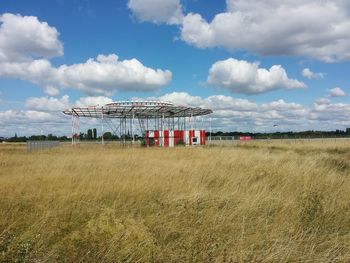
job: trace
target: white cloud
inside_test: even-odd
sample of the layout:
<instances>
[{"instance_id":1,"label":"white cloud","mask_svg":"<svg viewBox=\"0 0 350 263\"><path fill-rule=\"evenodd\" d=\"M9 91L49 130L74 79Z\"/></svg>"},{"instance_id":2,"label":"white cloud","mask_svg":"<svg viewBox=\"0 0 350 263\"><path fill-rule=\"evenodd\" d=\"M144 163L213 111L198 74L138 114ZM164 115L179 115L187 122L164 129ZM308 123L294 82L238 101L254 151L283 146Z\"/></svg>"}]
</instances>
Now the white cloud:
<instances>
[{"instance_id":1,"label":"white cloud","mask_svg":"<svg viewBox=\"0 0 350 263\"><path fill-rule=\"evenodd\" d=\"M25 105L29 110L32 110L45 112L56 111L56 112L61 111L67 108L69 108L70 105L69 100L69 95L65 95L60 98L61 99L50 97L32 97L27 99Z\"/></svg>"},{"instance_id":2,"label":"white cloud","mask_svg":"<svg viewBox=\"0 0 350 263\"><path fill-rule=\"evenodd\" d=\"M302 75L307 78L310 79L323 79L325 75L324 73L317 73L313 72L308 68L304 68L302 71Z\"/></svg>"},{"instance_id":3,"label":"white cloud","mask_svg":"<svg viewBox=\"0 0 350 263\"><path fill-rule=\"evenodd\" d=\"M99 55L96 60L90 59L84 63L70 65L70 66L65 65L58 67L54 78L60 86L74 88L81 90L89 94L95 94L99 93L110 94L117 90L130 91L151 91L158 90L162 87L169 84L173 75L169 70L153 69L145 66L136 59L126 60L120 61L117 55L112 54L107 56Z\"/></svg>"},{"instance_id":4,"label":"white cloud","mask_svg":"<svg viewBox=\"0 0 350 263\"><path fill-rule=\"evenodd\" d=\"M22 61L31 60L31 58L45 57L46 58L54 57L63 55L63 44L58 39L59 33L55 28L50 26L45 22L40 22L35 16L24 16L7 13L0 15L0 62Z\"/></svg>"},{"instance_id":5,"label":"white cloud","mask_svg":"<svg viewBox=\"0 0 350 263\"><path fill-rule=\"evenodd\" d=\"M310 114L309 118L329 125L328 129L332 129L332 127L337 127L337 125L346 126L344 125L349 126L350 124L349 120L350 108L350 104L342 103L333 103L328 104L314 104L314 107L310 110Z\"/></svg>"},{"instance_id":6,"label":"white cloud","mask_svg":"<svg viewBox=\"0 0 350 263\"><path fill-rule=\"evenodd\" d=\"M152 99L158 99L162 101L171 102L177 105L184 106L190 106L188 105L195 106L201 106L203 103L203 101L201 97L197 96L190 96L188 93L184 92L173 92L164 95L158 98L153 97Z\"/></svg>"},{"instance_id":7,"label":"white cloud","mask_svg":"<svg viewBox=\"0 0 350 263\"><path fill-rule=\"evenodd\" d=\"M350 104L344 103L333 103L328 99L317 100L313 105L306 106L293 102L288 102L282 99L264 103L259 103L250 100L238 98L232 96L216 95L205 97L193 96L185 92L174 92L166 94L157 98L152 97L147 99L158 99L172 102L179 105L186 105L210 108L215 112L211 115L212 120L213 130L232 131L246 131L263 132L277 130L273 126L277 123L279 131L286 131L315 130L344 129L350 126ZM107 97L87 97L81 98L74 102L69 102L69 96L65 95L60 98L45 97L39 98L29 98L26 102L26 110L12 110L0 111L0 132L2 136L13 135L14 133L30 135L33 134L40 134L41 130L45 134L52 133L69 135L70 131L70 118L62 113L60 110L74 106L89 106L99 104L101 105L113 101ZM85 131L88 128L95 127L100 128L100 122L93 119L89 119L81 118L81 131ZM205 125L208 126L208 121L204 121Z\"/></svg>"},{"instance_id":8,"label":"white cloud","mask_svg":"<svg viewBox=\"0 0 350 263\"><path fill-rule=\"evenodd\" d=\"M138 19L142 22L147 21L157 23L166 23L171 25L174 24L180 24L183 19L182 7L179 0L128 0L128 7Z\"/></svg>"},{"instance_id":9,"label":"white cloud","mask_svg":"<svg viewBox=\"0 0 350 263\"><path fill-rule=\"evenodd\" d=\"M285 128L292 127L295 129L303 129L297 125L303 125L303 123L307 121L309 109L299 104L282 100L273 101L269 103L260 104L249 100L222 95L215 95L204 98L197 96L193 96L185 92L173 92L159 97L159 99L172 102L178 105L185 105L202 107L212 109L214 112L212 116L214 128L224 130L250 130L259 131L270 129L276 123Z\"/></svg>"},{"instance_id":10,"label":"white cloud","mask_svg":"<svg viewBox=\"0 0 350 263\"><path fill-rule=\"evenodd\" d=\"M98 96L80 97L76 102L71 102L68 95L65 95L60 98L50 97L31 97L26 100L25 105L28 110L32 110L46 112L60 112L68 108L73 107L86 107L91 106L104 105L113 102L112 98L102 96Z\"/></svg>"},{"instance_id":11,"label":"white cloud","mask_svg":"<svg viewBox=\"0 0 350 263\"><path fill-rule=\"evenodd\" d=\"M329 95L332 97L342 97L347 96L346 92L341 89L342 88L337 87L329 90Z\"/></svg>"},{"instance_id":12,"label":"white cloud","mask_svg":"<svg viewBox=\"0 0 350 263\"><path fill-rule=\"evenodd\" d=\"M293 102L287 102L282 99L260 104L249 100L237 98L230 96L216 95L205 98L194 96L184 92L173 92L159 97L160 100L170 101L177 104L181 102L186 105L205 107L213 109L214 112L212 116L214 130L219 130L234 131L232 130L263 132L277 130L272 126L278 124L278 130L287 131L315 130L344 129L350 126L350 121L348 117L350 114L350 104L342 103L333 103L328 99L322 99L318 100L312 105L306 106Z\"/></svg>"},{"instance_id":13,"label":"white cloud","mask_svg":"<svg viewBox=\"0 0 350 263\"><path fill-rule=\"evenodd\" d=\"M236 93L253 94L262 93L278 89L288 89L305 88L306 86L304 83L293 79L289 79L287 74L283 67L279 65L275 65L268 69L259 68L259 63L252 63L242 60L237 60L233 58L229 58L229 59L217 62L212 65L209 71L207 82L211 85L222 87Z\"/></svg>"},{"instance_id":14,"label":"white cloud","mask_svg":"<svg viewBox=\"0 0 350 263\"><path fill-rule=\"evenodd\" d=\"M44 87L44 91L47 95L51 96L55 96L59 95L60 92L59 89L55 88L54 86L48 85L49 86Z\"/></svg>"},{"instance_id":15,"label":"white cloud","mask_svg":"<svg viewBox=\"0 0 350 263\"><path fill-rule=\"evenodd\" d=\"M81 98L74 103L74 106L78 107L82 107L95 106L100 105L100 106L113 102L113 101L111 98L102 96L99 96L95 97L85 97Z\"/></svg>"},{"instance_id":16,"label":"white cloud","mask_svg":"<svg viewBox=\"0 0 350 263\"><path fill-rule=\"evenodd\" d=\"M274 55L303 56L329 62L345 60L350 60L350 37L348 30L350 23L350 11L348 1L340 0L312 0L308 1L300 0L293 1L289 0L268 0L264 1L246 0L229 0L227 4L227 11L216 15L212 21L208 22L199 14L190 13L185 16L181 28L181 38L186 42L200 48L204 48L220 46L232 51L241 49L261 55Z\"/></svg>"},{"instance_id":17,"label":"white cloud","mask_svg":"<svg viewBox=\"0 0 350 263\"><path fill-rule=\"evenodd\" d=\"M49 25L45 22L41 22L35 17L24 17L19 15L5 14L0 17L0 53L0 77L16 78L34 83L43 87L45 93L51 96L58 96L60 88L68 88L77 89L89 94L111 94L119 90L128 91L153 91L158 90L162 87L167 85L171 82L172 74L169 70L155 69L145 66L141 62L134 58L129 60L119 60L118 56L114 54L107 55L98 55L96 59L90 58L84 63L54 67L48 59L49 58L55 56L63 55L63 46L57 38L58 34L57 30Z\"/></svg>"},{"instance_id":18,"label":"white cloud","mask_svg":"<svg viewBox=\"0 0 350 263\"><path fill-rule=\"evenodd\" d=\"M330 99L326 98L320 98L316 100L315 103L315 104L320 105L327 105L331 103Z\"/></svg>"}]
</instances>

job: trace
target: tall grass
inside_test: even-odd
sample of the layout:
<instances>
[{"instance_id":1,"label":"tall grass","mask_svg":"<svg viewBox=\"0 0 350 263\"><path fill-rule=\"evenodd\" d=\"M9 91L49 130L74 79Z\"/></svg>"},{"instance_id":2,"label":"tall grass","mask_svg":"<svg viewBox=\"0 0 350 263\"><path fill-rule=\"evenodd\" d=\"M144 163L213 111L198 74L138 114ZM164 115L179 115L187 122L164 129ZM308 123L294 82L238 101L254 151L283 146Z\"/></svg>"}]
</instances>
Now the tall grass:
<instances>
[{"instance_id":1,"label":"tall grass","mask_svg":"<svg viewBox=\"0 0 350 263\"><path fill-rule=\"evenodd\" d=\"M65 146L45 151L28 154L22 145L0 145L0 262L350 262L350 142L300 143L251 143L227 147L156 149L132 148L122 149L116 146L82 145L78 148Z\"/></svg>"}]
</instances>

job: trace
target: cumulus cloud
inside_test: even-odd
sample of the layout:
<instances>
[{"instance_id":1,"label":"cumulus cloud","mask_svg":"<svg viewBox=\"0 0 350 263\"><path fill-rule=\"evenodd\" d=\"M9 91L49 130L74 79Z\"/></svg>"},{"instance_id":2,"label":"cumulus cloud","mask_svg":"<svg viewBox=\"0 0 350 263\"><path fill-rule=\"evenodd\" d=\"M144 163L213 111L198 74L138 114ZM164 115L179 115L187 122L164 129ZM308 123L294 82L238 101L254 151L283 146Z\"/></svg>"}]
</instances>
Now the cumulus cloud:
<instances>
[{"instance_id":1,"label":"cumulus cloud","mask_svg":"<svg viewBox=\"0 0 350 263\"><path fill-rule=\"evenodd\" d=\"M33 110L46 112L47 111L55 111L57 112L65 109L69 107L70 105L69 101L69 97L68 95L64 95L60 99L52 97L32 97L27 99L25 103L26 108Z\"/></svg>"},{"instance_id":2,"label":"cumulus cloud","mask_svg":"<svg viewBox=\"0 0 350 263\"><path fill-rule=\"evenodd\" d=\"M262 93L278 89L290 89L305 88L306 86L304 83L294 79L290 79L282 66L278 65L274 65L269 69L259 68L259 63L252 63L242 60L237 60L233 58L230 58L226 60L216 62L211 66L207 80L208 84L225 88L235 93L254 94Z\"/></svg>"},{"instance_id":3,"label":"cumulus cloud","mask_svg":"<svg viewBox=\"0 0 350 263\"><path fill-rule=\"evenodd\" d=\"M296 131L314 129L329 130L329 127L335 127L339 129L344 129L350 125L350 121L348 117L350 113L350 104L344 103L333 103L328 99L322 99L318 100L313 104L307 106L281 99L264 103L260 103L250 100L222 95L214 95L207 97L194 96L185 92L173 92L157 97L147 98L172 102L179 105L185 105L211 108L214 112L211 116L213 129L225 131L246 131L263 132L275 130L274 125L278 124L278 130L285 131L289 130ZM13 135L15 131L21 134L39 134L42 129L44 134L50 133L70 135L70 118L64 115L60 110L74 106L89 106L108 103L112 101L109 97L87 97L81 98L75 101L70 101L68 96L65 95L60 98L47 97L35 98L30 98L25 102L26 110L12 110L0 111L0 132L2 136L7 135ZM99 127L100 123L96 120L82 119L82 132L89 127Z\"/></svg>"},{"instance_id":4,"label":"cumulus cloud","mask_svg":"<svg viewBox=\"0 0 350 263\"><path fill-rule=\"evenodd\" d=\"M186 105L205 107L213 109L214 112L212 116L214 130L230 130L264 132L274 130L273 125L278 124L279 130L290 131L296 131L314 129L329 130L329 127L336 127L344 129L350 125L350 121L348 117L350 113L350 104L342 103L333 103L328 99L320 99L310 106L306 106L293 102L287 102L282 99L260 104L256 102L249 100L237 98L231 96L217 95L202 98L198 96L193 96L185 92L173 92L159 97L159 99L176 103L182 102Z\"/></svg>"},{"instance_id":5,"label":"cumulus cloud","mask_svg":"<svg viewBox=\"0 0 350 263\"><path fill-rule=\"evenodd\" d=\"M315 103L315 104L320 105L327 105L331 103L330 99L326 98L320 98L316 100Z\"/></svg>"},{"instance_id":6,"label":"cumulus cloud","mask_svg":"<svg viewBox=\"0 0 350 263\"><path fill-rule=\"evenodd\" d=\"M312 0L308 1L300 0L282 0L278 1L274 0L257 1L253 0L227 0L227 11L216 14L212 21L207 21L198 13L189 13L175 21L180 22L181 40L200 48L223 47L230 51L243 50L257 54L267 56L285 55L290 56L301 56L329 62L350 60L350 37L348 30L350 23L350 10L348 1L340 0ZM180 10L179 0L168 1L144 0L129 0L129 7L141 21L168 22L168 18L174 17L172 11ZM170 7L164 11L165 5ZM170 8L171 3L174 7Z\"/></svg>"},{"instance_id":7,"label":"cumulus cloud","mask_svg":"<svg viewBox=\"0 0 350 263\"><path fill-rule=\"evenodd\" d=\"M343 97L347 96L346 92L341 89L342 88L337 87L329 90L329 95L332 97Z\"/></svg>"},{"instance_id":8,"label":"cumulus cloud","mask_svg":"<svg viewBox=\"0 0 350 263\"><path fill-rule=\"evenodd\" d=\"M313 72L308 68L304 68L302 71L302 75L307 78L310 79L323 79L325 75L324 73L317 73Z\"/></svg>"},{"instance_id":9,"label":"cumulus cloud","mask_svg":"<svg viewBox=\"0 0 350 263\"><path fill-rule=\"evenodd\" d=\"M90 58L86 62L69 65L62 65L55 68L48 58L63 55L63 45L58 39L58 33L56 29L50 26L45 22L41 22L35 17L31 17L9 14L5 14L0 17L0 77L16 78L34 83L43 87L45 93L51 96L58 96L60 88L68 88L77 89L89 94L111 94L119 90L128 91L155 91L169 84L173 75L169 70L155 69L145 66L141 62L134 58L129 60L120 60L117 55L113 54L107 55L98 55L96 59Z\"/></svg>"},{"instance_id":10,"label":"cumulus cloud","mask_svg":"<svg viewBox=\"0 0 350 263\"><path fill-rule=\"evenodd\" d=\"M350 104L344 103L330 103L328 104L314 104L314 108L313 106L310 110L309 118L312 120L316 120L319 123L324 123L332 126L329 127L342 126L346 126L350 125L349 119L350 109Z\"/></svg>"},{"instance_id":11,"label":"cumulus cloud","mask_svg":"<svg viewBox=\"0 0 350 263\"><path fill-rule=\"evenodd\" d=\"M82 97L74 102L70 101L69 96L65 95L60 98L52 97L31 97L26 99L25 106L28 110L32 110L46 112L61 112L61 111L71 107L83 107L103 105L113 102L111 98L103 96L94 96Z\"/></svg>"},{"instance_id":12,"label":"cumulus cloud","mask_svg":"<svg viewBox=\"0 0 350 263\"><path fill-rule=\"evenodd\" d=\"M32 60L31 58L43 57L47 58L59 56L63 55L63 44L58 39L59 34L56 28L50 26L45 22L40 22L37 17L31 16L23 16L6 13L0 16L0 61L4 62Z\"/></svg>"},{"instance_id":13,"label":"cumulus cloud","mask_svg":"<svg viewBox=\"0 0 350 263\"><path fill-rule=\"evenodd\" d=\"M180 24L183 19L182 7L179 0L128 0L128 7L137 18L139 20L142 22L147 21L157 23L166 23L171 25L176 24Z\"/></svg>"},{"instance_id":14,"label":"cumulus cloud","mask_svg":"<svg viewBox=\"0 0 350 263\"><path fill-rule=\"evenodd\" d=\"M81 98L74 103L74 106L79 107L84 107L95 106L100 105L100 106L113 102L113 101L111 98L102 96L98 96L94 97L85 97Z\"/></svg>"},{"instance_id":15,"label":"cumulus cloud","mask_svg":"<svg viewBox=\"0 0 350 263\"><path fill-rule=\"evenodd\" d=\"M44 87L44 91L47 95L51 96L55 96L59 95L60 92L59 89L55 88L54 86L48 85L49 86Z\"/></svg>"},{"instance_id":16,"label":"cumulus cloud","mask_svg":"<svg viewBox=\"0 0 350 263\"><path fill-rule=\"evenodd\" d=\"M172 74L169 70L153 69L145 66L136 59L126 60L119 60L117 55L112 54L110 55L99 55L96 60L94 59L89 59L84 63L69 65L62 65L56 70L54 79L63 87L74 87L89 94L100 93L110 94L117 90L130 91L152 91L157 90L171 82Z\"/></svg>"}]
</instances>

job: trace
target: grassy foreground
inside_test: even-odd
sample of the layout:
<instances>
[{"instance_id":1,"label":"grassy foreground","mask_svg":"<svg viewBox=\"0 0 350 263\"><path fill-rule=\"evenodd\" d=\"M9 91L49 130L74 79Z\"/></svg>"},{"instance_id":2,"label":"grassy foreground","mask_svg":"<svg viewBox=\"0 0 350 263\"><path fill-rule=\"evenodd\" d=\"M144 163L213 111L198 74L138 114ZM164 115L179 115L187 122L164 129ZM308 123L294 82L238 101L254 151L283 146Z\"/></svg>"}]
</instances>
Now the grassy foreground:
<instances>
[{"instance_id":1,"label":"grassy foreground","mask_svg":"<svg viewBox=\"0 0 350 263\"><path fill-rule=\"evenodd\" d=\"M186 148L166 149L119 148L115 146L82 145L78 148L64 146L50 150L28 154L23 145L0 145L0 262L350 262L350 142L341 142L279 143L256 143L227 147Z\"/></svg>"}]
</instances>

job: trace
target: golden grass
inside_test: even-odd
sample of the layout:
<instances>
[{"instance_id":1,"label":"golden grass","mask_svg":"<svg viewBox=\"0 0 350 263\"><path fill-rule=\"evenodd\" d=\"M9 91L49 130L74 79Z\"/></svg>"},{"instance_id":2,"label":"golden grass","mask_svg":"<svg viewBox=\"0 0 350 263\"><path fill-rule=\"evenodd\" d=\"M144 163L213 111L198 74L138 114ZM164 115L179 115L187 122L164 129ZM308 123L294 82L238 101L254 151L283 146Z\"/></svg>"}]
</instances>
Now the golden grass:
<instances>
[{"instance_id":1,"label":"golden grass","mask_svg":"<svg viewBox=\"0 0 350 263\"><path fill-rule=\"evenodd\" d=\"M250 143L227 147L156 149L131 148L123 149L115 146L83 145L75 149L67 145L36 153L26 153L24 145L0 145L0 262L350 262L350 142L324 142Z\"/></svg>"}]
</instances>

